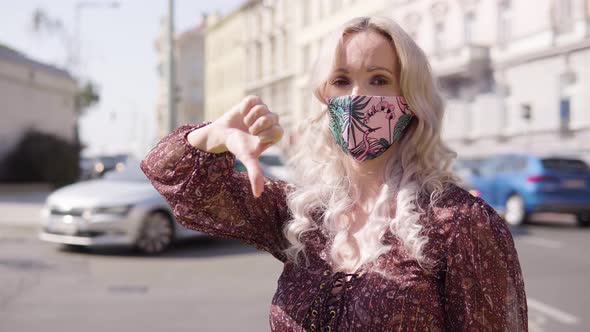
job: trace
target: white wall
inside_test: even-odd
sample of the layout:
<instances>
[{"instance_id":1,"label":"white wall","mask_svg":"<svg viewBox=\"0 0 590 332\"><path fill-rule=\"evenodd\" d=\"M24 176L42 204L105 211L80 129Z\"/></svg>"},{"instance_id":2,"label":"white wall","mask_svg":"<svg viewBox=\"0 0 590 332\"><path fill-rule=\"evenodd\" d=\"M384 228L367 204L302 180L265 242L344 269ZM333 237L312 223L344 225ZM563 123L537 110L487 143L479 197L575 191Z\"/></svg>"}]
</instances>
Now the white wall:
<instances>
[{"instance_id":1,"label":"white wall","mask_svg":"<svg viewBox=\"0 0 590 332\"><path fill-rule=\"evenodd\" d=\"M573 129L590 128L590 49L586 49L586 50L574 53L570 58L570 63L576 74L576 79L574 91L575 95L571 102L572 103L571 118Z\"/></svg>"},{"instance_id":2,"label":"white wall","mask_svg":"<svg viewBox=\"0 0 590 332\"><path fill-rule=\"evenodd\" d=\"M24 65L16 64L0 60L0 157L11 150L28 128L35 129L39 131L56 135L70 141L74 141L74 127L76 119L74 107L74 98L76 89L75 82L70 79L37 69L32 69Z\"/></svg>"}]
</instances>

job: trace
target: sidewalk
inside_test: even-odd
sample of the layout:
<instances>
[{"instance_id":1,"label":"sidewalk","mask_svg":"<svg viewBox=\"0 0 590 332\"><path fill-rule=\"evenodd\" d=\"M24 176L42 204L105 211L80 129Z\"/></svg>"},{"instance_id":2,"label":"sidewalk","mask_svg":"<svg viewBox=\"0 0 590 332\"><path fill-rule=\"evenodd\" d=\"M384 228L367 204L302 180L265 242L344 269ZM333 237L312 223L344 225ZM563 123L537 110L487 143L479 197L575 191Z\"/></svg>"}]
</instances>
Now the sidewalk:
<instances>
[{"instance_id":1,"label":"sidewalk","mask_svg":"<svg viewBox=\"0 0 590 332\"><path fill-rule=\"evenodd\" d=\"M36 227L39 225L40 213L47 197L50 193L51 189L48 185L42 184L0 184L0 229L4 227Z\"/></svg>"}]
</instances>

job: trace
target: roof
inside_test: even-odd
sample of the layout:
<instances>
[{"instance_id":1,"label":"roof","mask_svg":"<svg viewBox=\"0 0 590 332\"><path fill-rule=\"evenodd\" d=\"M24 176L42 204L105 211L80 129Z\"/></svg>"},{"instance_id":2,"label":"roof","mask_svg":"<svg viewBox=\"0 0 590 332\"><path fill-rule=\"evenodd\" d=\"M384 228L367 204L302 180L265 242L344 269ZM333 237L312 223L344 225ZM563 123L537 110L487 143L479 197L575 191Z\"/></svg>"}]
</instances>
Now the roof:
<instances>
[{"instance_id":1,"label":"roof","mask_svg":"<svg viewBox=\"0 0 590 332\"><path fill-rule=\"evenodd\" d=\"M0 60L2 60L27 66L34 69L46 71L46 72L73 80L73 78L68 71L58 68L54 66L37 61L30 58L24 54L7 46L0 43Z\"/></svg>"}]
</instances>

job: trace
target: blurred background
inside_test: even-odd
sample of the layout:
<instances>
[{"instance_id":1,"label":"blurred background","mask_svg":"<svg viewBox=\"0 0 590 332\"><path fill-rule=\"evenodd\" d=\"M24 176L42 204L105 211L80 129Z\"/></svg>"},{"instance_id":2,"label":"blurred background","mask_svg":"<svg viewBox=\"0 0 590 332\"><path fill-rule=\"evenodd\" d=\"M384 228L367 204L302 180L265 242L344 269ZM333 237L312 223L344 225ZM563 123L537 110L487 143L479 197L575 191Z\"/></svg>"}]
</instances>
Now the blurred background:
<instances>
[{"instance_id":1,"label":"blurred background","mask_svg":"<svg viewBox=\"0 0 590 332\"><path fill-rule=\"evenodd\" d=\"M447 105L442 137L459 156L453 167L465 189L489 202L511 227L525 277L531 331L586 331L590 325L584 310L590 305L590 260L587 253L590 247L590 0L221 0L214 1L170 0L20 0L0 0L0 331L104 331L195 331L268 330L268 310L282 266L269 255L232 241L216 239L185 229L175 222L170 209L138 169L138 162L160 138L178 125L215 119L248 94L260 95L271 110L280 114L286 138L260 158L265 175L288 180L291 173L283 164L298 136L296 124L306 116L310 91L307 85L312 64L328 34L350 17L379 14L395 19L427 53ZM236 171L245 170L238 160Z\"/></svg>"}]
</instances>

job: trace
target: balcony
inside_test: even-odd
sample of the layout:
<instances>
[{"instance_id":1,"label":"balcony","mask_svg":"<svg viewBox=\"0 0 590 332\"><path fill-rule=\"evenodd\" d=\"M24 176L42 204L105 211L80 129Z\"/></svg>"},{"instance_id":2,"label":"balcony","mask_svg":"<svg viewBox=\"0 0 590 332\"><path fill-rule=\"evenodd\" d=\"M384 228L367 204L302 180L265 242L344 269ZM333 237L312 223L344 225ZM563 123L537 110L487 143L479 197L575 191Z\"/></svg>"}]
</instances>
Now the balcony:
<instances>
[{"instance_id":1,"label":"balcony","mask_svg":"<svg viewBox=\"0 0 590 332\"><path fill-rule=\"evenodd\" d=\"M490 54L489 47L474 45L464 45L457 48L444 50L439 54L434 54L429 58L435 75L441 79L450 78L450 79L473 78L477 78L490 69Z\"/></svg>"}]
</instances>

